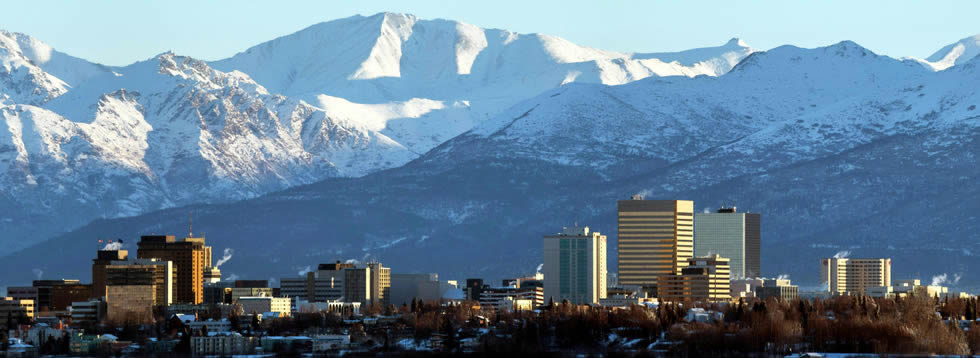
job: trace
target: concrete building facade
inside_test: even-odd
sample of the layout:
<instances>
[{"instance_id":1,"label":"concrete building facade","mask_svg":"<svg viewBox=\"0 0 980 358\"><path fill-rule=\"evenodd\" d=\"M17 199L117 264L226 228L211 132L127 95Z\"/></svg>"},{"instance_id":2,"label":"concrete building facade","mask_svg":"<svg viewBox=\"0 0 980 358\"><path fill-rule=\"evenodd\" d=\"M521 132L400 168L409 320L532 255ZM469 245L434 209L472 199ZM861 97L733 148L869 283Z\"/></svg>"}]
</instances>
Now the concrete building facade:
<instances>
[{"instance_id":1,"label":"concrete building facade","mask_svg":"<svg viewBox=\"0 0 980 358\"><path fill-rule=\"evenodd\" d=\"M697 213L694 217L694 256L703 256L717 254L730 259L732 279L761 277L761 215L757 213L737 213L735 207L719 209L717 213Z\"/></svg>"},{"instance_id":2,"label":"concrete building facade","mask_svg":"<svg viewBox=\"0 0 980 358\"><path fill-rule=\"evenodd\" d=\"M681 200L644 200L642 196L636 195L630 200L618 200L618 280L620 285L641 286L657 286L659 276L679 274L688 263L687 259L694 256L694 224L693 201Z\"/></svg>"},{"instance_id":3,"label":"concrete building facade","mask_svg":"<svg viewBox=\"0 0 980 358\"><path fill-rule=\"evenodd\" d=\"M891 260L887 258L855 259L844 258L827 258L822 260L821 269L821 276L822 282L828 283L828 291L834 295L864 295L868 294L867 290L874 287L891 286Z\"/></svg>"},{"instance_id":4,"label":"concrete building facade","mask_svg":"<svg viewBox=\"0 0 980 358\"><path fill-rule=\"evenodd\" d=\"M545 301L553 300L558 303L566 300L574 304L593 304L606 297L607 284L606 237L598 232L590 232L588 227L577 227L563 228L563 231L555 235L543 236L543 255L544 291Z\"/></svg>"}]
</instances>

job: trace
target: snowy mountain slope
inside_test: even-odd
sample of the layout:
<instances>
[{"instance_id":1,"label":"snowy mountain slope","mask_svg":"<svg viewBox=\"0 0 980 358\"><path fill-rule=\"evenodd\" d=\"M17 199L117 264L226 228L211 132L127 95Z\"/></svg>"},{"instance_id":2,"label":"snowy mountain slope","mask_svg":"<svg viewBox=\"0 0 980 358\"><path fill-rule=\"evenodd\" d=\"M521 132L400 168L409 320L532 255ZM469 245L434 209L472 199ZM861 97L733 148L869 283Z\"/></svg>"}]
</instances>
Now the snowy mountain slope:
<instances>
[{"instance_id":1,"label":"snowy mountain slope","mask_svg":"<svg viewBox=\"0 0 980 358\"><path fill-rule=\"evenodd\" d=\"M66 92L70 86L60 79L44 71L31 59L36 53L32 47L21 47L21 36L4 31L0 31L0 104L7 103L18 103L39 105Z\"/></svg>"},{"instance_id":2,"label":"snowy mountain slope","mask_svg":"<svg viewBox=\"0 0 980 358\"><path fill-rule=\"evenodd\" d=\"M246 198L332 176L360 176L377 169L401 165L417 155L379 132L341 121L336 121L322 110L297 100L271 94L241 72L225 73L213 70L202 61L167 53L149 60L93 76L42 107L15 104L4 106L2 113L6 124L4 152L4 197L25 203L0 213L12 231L32 229L33 223L14 219L28 215L65 215L65 225L79 225L93 218L137 215L150 210L201 202L217 202ZM11 238L6 244L26 245L31 243Z\"/></svg>"},{"instance_id":3,"label":"snowy mountain slope","mask_svg":"<svg viewBox=\"0 0 980 358\"><path fill-rule=\"evenodd\" d=\"M980 55L980 35L975 35L960 40L944 47L925 59L912 59L935 71L942 71L955 65L959 65L967 62L979 55Z\"/></svg>"},{"instance_id":4,"label":"snowy mountain slope","mask_svg":"<svg viewBox=\"0 0 980 358\"><path fill-rule=\"evenodd\" d=\"M980 58L937 73L912 63L879 56L849 41L817 49L783 47L752 55L730 73L717 78L651 78L624 85L572 84L528 99L403 166L357 178L334 178L235 203L165 210L136 217L97 222L1 260L0 271L25 272L41 253L83 249L82 239L104 234L128 237L147 232L179 232L185 225L185 211L195 211L195 226L205 227L214 246L235 248L237 261L230 262L225 271L247 276L267 273L270 267L283 276L322 260L372 257L400 271L437 271L461 279L469 277L499 278L525 273L540 263L540 237L577 220L609 236L615 253L615 201L641 191L649 198L692 198L699 211L727 201L763 214L763 270L768 276L787 272L802 285L817 285L812 273L820 258L846 248L863 257L885 253L896 261L895 277L964 272L964 284L980 285L974 274L980 267L969 249L978 242L975 220L980 194L973 184L980 175L975 162L980 153L980 95L974 85L980 78ZM56 275L88 264L83 256L39 267Z\"/></svg>"},{"instance_id":5,"label":"snowy mountain slope","mask_svg":"<svg viewBox=\"0 0 980 358\"><path fill-rule=\"evenodd\" d=\"M0 37L4 37L5 47L14 43L21 53L35 65L47 73L63 81L70 86L76 86L88 79L112 71L111 67L96 64L55 50L50 46L30 36L19 33L13 33L0 30Z\"/></svg>"},{"instance_id":6,"label":"snowy mountain slope","mask_svg":"<svg viewBox=\"0 0 980 358\"><path fill-rule=\"evenodd\" d=\"M226 71L238 70L247 73L272 91L316 103L340 117L359 118L365 108L392 105L402 109L413 107L406 115L395 109L369 110L365 125L381 129L384 133L418 153L423 153L520 101L550 89L575 82L617 85L653 76L722 75L754 50L736 39L723 46L676 53L650 54L628 54L583 47L557 37L539 34L519 34L502 30L485 29L459 22L444 20L421 20L411 15L381 13L368 17L358 16L319 24L251 48L230 58L212 62L215 68ZM352 104L331 109L325 107L336 102L321 103L320 98L340 98Z\"/></svg>"}]
</instances>

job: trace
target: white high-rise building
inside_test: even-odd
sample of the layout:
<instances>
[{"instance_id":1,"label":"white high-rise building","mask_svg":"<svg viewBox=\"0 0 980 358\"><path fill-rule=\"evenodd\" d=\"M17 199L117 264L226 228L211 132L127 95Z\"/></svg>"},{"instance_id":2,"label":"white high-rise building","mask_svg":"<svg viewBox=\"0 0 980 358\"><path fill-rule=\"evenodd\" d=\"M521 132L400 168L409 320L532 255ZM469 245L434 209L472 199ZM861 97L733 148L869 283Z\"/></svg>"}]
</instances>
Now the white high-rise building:
<instances>
[{"instance_id":1,"label":"white high-rise building","mask_svg":"<svg viewBox=\"0 0 980 358\"><path fill-rule=\"evenodd\" d=\"M835 295L866 295L869 289L887 286L891 286L891 260L887 258L861 259L837 258L827 258L822 260L821 273L822 281L828 284L828 291Z\"/></svg>"},{"instance_id":2,"label":"white high-rise building","mask_svg":"<svg viewBox=\"0 0 980 358\"><path fill-rule=\"evenodd\" d=\"M598 232L590 232L588 227L576 227L564 228L562 232L552 236L544 236L544 296L546 302L552 298L556 303L566 300L574 304L587 304L598 303L599 299L606 298L607 278L606 237Z\"/></svg>"}]
</instances>

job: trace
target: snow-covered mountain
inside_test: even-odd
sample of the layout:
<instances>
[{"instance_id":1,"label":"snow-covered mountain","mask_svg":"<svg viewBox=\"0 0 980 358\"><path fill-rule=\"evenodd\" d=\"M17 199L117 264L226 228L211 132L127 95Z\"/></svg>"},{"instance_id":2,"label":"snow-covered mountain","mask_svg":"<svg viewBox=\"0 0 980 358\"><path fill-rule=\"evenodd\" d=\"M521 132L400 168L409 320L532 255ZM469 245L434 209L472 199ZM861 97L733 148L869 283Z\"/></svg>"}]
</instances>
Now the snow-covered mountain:
<instances>
[{"instance_id":1,"label":"snow-covered mountain","mask_svg":"<svg viewBox=\"0 0 980 358\"><path fill-rule=\"evenodd\" d=\"M495 29L484 29L460 22L444 20L421 20L411 15L381 13L368 17L358 16L314 25L299 32L258 45L227 59L213 62L215 68L227 71L238 70L249 74L273 92L295 97L376 129L421 154L518 102L550 89L574 82L617 85L653 76L717 76L725 73L753 50L737 38L719 47L697 49L676 53L634 54L613 52L580 46L560 38L539 34L521 34Z\"/></svg>"},{"instance_id":2,"label":"snow-covered mountain","mask_svg":"<svg viewBox=\"0 0 980 358\"><path fill-rule=\"evenodd\" d=\"M726 202L763 214L763 274L789 273L800 285L815 285L818 259L846 249L860 256L892 256L894 277L963 272L963 284L980 285L976 252L980 190L975 184L980 172L975 160L980 154L980 94L974 85L980 81L979 57L937 73L914 62L882 57L852 42L846 41L813 50L787 46L752 54L723 76L652 78L614 86L597 83L567 84L520 102L403 166L355 178L333 178L240 202L158 211L141 216L96 222L1 260L0 269L12 277L29 275L39 255L84 250L83 239L99 235L126 237L152 232L183 232L187 211L194 210L195 227L206 227L213 246L235 248L237 257L221 270L245 276L295 274L295 269L326 260L373 257L401 272L440 272L458 279L469 277L499 278L527 273L540 263L540 237L578 220L611 237L610 260L615 260L615 201L641 191L649 198L692 198L699 211ZM89 265L86 257L71 258L37 267L58 275Z\"/></svg>"},{"instance_id":3,"label":"snow-covered mountain","mask_svg":"<svg viewBox=\"0 0 980 358\"><path fill-rule=\"evenodd\" d=\"M980 55L980 34L971 36L944 47L925 59L914 59L928 68L938 71L944 70L953 66L965 63Z\"/></svg>"},{"instance_id":4,"label":"snow-covered mountain","mask_svg":"<svg viewBox=\"0 0 980 358\"><path fill-rule=\"evenodd\" d=\"M190 204L234 201L331 177L355 177L402 165L521 101L572 82L620 84L652 76L714 76L724 73L753 50L736 39L720 47L661 54L627 54L582 47L556 37L485 29L448 20L420 20L410 15L383 13L368 17L359 16L327 22L257 46L228 59L209 63L169 52L125 67L103 66L64 54L27 35L0 31L0 121L5 129L0 131L0 229L12 234L1 238L0 243L16 249L94 219L136 215L153 210Z\"/></svg>"}]
</instances>

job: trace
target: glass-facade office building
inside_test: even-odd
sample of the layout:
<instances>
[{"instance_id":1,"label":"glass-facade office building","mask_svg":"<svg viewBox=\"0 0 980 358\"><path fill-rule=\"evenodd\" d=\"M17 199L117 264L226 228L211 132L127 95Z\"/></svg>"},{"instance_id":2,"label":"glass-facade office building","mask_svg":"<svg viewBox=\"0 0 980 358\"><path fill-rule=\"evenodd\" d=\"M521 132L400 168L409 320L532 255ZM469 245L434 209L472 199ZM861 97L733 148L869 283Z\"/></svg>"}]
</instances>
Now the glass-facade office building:
<instances>
[{"instance_id":1,"label":"glass-facade office building","mask_svg":"<svg viewBox=\"0 0 980 358\"><path fill-rule=\"evenodd\" d=\"M724 208L715 213L696 213L694 220L694 250L695 256L705 256L717 254L730 260L731 279L761 277L761 262L760 253L761 229L760 225L761 215L757 213L737 213L734 208Z\"/></svg>"}]
</instances>

